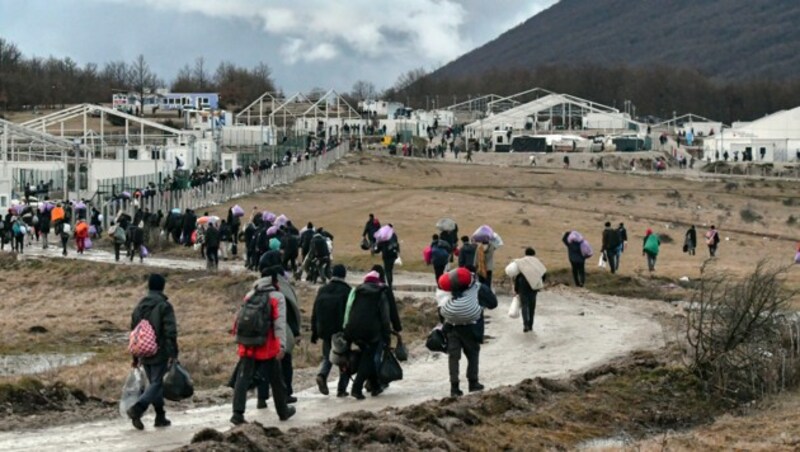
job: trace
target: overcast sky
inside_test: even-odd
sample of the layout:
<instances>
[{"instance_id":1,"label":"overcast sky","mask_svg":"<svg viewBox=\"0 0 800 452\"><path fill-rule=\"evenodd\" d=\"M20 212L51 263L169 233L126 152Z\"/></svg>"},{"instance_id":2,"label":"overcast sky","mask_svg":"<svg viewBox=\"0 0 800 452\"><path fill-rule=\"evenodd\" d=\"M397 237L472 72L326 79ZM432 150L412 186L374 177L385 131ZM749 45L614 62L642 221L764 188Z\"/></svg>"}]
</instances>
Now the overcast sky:
<instances>
[{"instance_id":1,"label":"overcast sky","mask_svg":"<svg viewBox=\"0 0 800 452\"><path fill-rule=\"evenodd\" d=\"M113 60L130 61L141 52L160 77L169 83L183 65L202 55L213 70L223 59L250 67L262 61L268 64L278 85L288 93L318 87L349 91L355 80L369 80L381 89L391 86L399 74L420 66L431 70L486 42L556 2L550 0L0 0L0 36L17 44L26 55L70 57L82 65L89 62L101 64Z\"/></svg>"}]
</instances>

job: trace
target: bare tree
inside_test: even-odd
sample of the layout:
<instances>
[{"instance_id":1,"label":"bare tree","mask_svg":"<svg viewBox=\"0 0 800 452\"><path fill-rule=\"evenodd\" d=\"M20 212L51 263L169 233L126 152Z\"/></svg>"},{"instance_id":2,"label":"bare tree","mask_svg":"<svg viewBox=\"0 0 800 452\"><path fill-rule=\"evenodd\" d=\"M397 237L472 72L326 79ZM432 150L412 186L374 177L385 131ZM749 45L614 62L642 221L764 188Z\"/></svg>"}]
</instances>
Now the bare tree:
<instances>
[{"instance_id":1,"label":"bare tree","mask_svg":"<svg viewBox=\"0 0 800 452\"><path fill-rule=\"evenodd\" d=\"M144 117L145 96L154 92L158 84L158 78L151 70L143 55L141 53L132 63L129 72L129 77L130 87L138 96L140 104L139 115Z\"/></svg>"},{"instance_id":2,"label":"bare tree","mask_svg":"<svg viewBox=\"0 0 800 452\"><path fill-rule=\"evenodd\" d=\"M393 88L398 91L406 89L416 82L424 78L427 74L424 68L416 68L409 71L400 75L396 81Z\"/></svg>"},{"instance_id":3,"label":"bare tree","mask_svg":"<svg viewBox=\"0 0 800 452\"><path fill-rule=\"evenodd\" d=\"M350 95L355 101L362 101L372 99L376 97L377 92L374 84L370 82L361 80L355 82L351 90Z\"/></svg>"},{"instance_id":4,"label":"bare tree","mask_svg":"<svg viewBox=\"0 0 800 452\"><path fill-rule=\"evenodd\" d=\"M197 89L196 90L200 92L205 92L209 87L210 77L205 66L205 61L203 57L200 57L195 60L195 65L192 74L193 80L196 85Z\"/></svg>"}]
</instances>

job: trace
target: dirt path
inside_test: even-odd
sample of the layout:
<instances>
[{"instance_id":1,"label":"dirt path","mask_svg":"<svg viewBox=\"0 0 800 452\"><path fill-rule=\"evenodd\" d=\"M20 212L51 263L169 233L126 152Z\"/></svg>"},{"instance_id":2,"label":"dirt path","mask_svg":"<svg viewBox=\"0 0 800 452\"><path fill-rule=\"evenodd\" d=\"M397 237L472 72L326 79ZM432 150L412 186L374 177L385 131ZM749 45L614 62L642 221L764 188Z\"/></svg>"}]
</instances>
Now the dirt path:
<instances>
[{"instance_id":1,"label":"dirt path","mask_svg":"<svg viewBox=\"0 0 800 452\"><path fill-rule=\"evenodd\" d=\"M539 298L534 334L522 334L521 320L508 318L506 312L510 299L501 296L499 309L489 312L486 334L489 338L481 353L481 379L488 389L517 383L524 379L536 377L562 377L582 371L634 350L663 347L664 333L654 316L673 310L669 304L598 296L585 291L559 289L542 293ZM195 433L204 428L229 429L230 404L168 413L174 425L166 430L154 431L152 413L145 417L146 433L133 430L128 420L118 418L46 429L19 431L0 434L0 450L35 450L39 451L72 450L163 450L187 444ZM256 411L253 399L248 404L247 419L286 428L315 425L345 412L357 410L377 411L389 407L400 407L447 396L449 392L446 357L441 354L432 354L421 346L411 351L412 360L404 366L405 379L394 384L381 396L361 401L322 396L314 387L298 392L297 415L288 422L279 423L272 406L267 411ZM398 285L421 296L430 280L427 275L401 274L396 277ZM153 258L145 261L145 265L201 269L204 262L192 260L177 261ZM113 261L111 254L101 251L93 251L82 258L100 261ZM56 255L56 251L48 252L31 249L27 257ZM335 393L335 379L332 375L331 386ZM465 360L462 364L462 374L466 365Z\"/></svg>"}]
</instances>

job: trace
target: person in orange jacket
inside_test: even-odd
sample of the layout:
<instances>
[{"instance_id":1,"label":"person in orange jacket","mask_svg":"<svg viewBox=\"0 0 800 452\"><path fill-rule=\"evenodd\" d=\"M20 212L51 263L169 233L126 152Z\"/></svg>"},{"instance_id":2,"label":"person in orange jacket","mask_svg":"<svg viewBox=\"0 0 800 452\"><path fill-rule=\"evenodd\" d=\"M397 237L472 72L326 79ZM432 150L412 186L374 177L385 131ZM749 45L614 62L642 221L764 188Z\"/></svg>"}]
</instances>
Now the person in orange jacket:
<instances>
[{"instance_id":1,"label":"person in orange jacket","mask_svg":"<svg viewBox=\"0 0 800 452\"><path fill-rule=\"evenodd\" d=\"M79 254L83 254L85 250L85 242L89 235L89 228L87 223L83 220L79 220L75 227L75 233L76 247Z\"/></svg>"},{"instance_id":2,"label":"person in orange jacket","mask_svg":"<svg viewBox=\"0 0 800 452\"><path fill-rule=\"evenodd\" d=\"M62 232L62 225L64 221L65 217L65 212L60 202L51 210L50 215L51 215L50 222L56 233L59 234Z\"/></svg>"}]
</instances>

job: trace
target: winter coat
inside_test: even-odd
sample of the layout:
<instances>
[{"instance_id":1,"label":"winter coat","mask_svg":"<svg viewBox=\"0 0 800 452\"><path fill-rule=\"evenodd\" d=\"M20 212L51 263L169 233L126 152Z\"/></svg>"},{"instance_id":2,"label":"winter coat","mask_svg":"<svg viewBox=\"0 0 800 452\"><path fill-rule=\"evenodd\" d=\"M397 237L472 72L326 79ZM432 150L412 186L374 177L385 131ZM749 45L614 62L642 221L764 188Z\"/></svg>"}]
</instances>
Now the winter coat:
<instances>
[{"instance_id":1,"label":"winter coat","mask_svg":"<svg viewBox=\"0 0 800 452\"><path fill-rule=\"evenodd\" d=\"M218 229L210 225L206 230L204 234L204 242L207 249L214 249L219 248L220 242L220 234Z\"/></svg>"},{"instance_id":2,"label":"winter coat","mask_svg":"<svg viewBox=\"0 0 800 452\"><path fill-rule=\"evenodd\" d=\"M447 323L453 325L466 325L475 323L480 319L482 312L478 296L481 284L479 283L473 283L468 289L458 294L454 294L444 305L440 307L440 313Z\"/></svg>"},{"instance_id":3,"label":"winter coat","mask_svg":"<svg viewBox=\"0 0 800 452\"><path fill-rule=\"evenodd\" d=\"M493 272L494 268L494 255L497 248L492 242L487 244L483 245L484 251L483 250L484 260L484 265L487 271Z\"/></svg>"},{"instance_id":4,"label":"winter coat","mask_svg":"<svg viewBox=\"0 0 800 452\"><path fill-rule=\"evenodd\" d=\"M621 241L619 232L609 227L608 227L603 230L602 239L602 250L605 251L616 252L620 245L621 245Z\"/></svg>"},{"instance_id":5,"label":"winter coat","mask_svg":"<svg viewBox=\"0 0 800 452\"><path fill-rule=\"evenodd\" d=\"M452 253L452 249L450 244L444 240L440 239L436 241L431 243L432 257L432 264L436 266L445 266L449 259L450 254Z\"/></svg>"},{"instance_id":6,"label":"winter coat","mask_svg":"<svg viewBox=\"0 0 800 452\"><path fill-rule=\"evenodd\" d=\"M394 262L398 258L400 253L400 249L399 240L396 234L393 234L391 238L387 242L382 242L379 246L379 251L381 252L382 258L384 262Z\"/></svg>"},{"instance_id":7,"label":"winter coat","mask_svg":"<svg viewBox=\"0 0 800 452\"><path fill-rule=\"evenodd\" d=\"M381 227L381 225L377 218L372 220L368 220L365 225L364 229L361 236L367 236L370 240L374 240L374 235Z\"/></svg>"},{"instance_id":8,"label":"winter coat","mask_svg":"<svg viewBox=\"0 0 800 452\"><path fill-rule=\"evenodd\" d=\"M476 269L477 265L477 245L472 243L467 243L462 246L459 253L458 260L458 267L467 267L472 269Z\"/></svg>"},{"instance_id":9,"label":"winter coat","mask_svg":"<svg viewBox=\"0 0 800 452\"><path fill-rule=\"evenodd\" d=\"M50 214L46 212L39 215L39 223L38 227L40 232L43 234L49 234L51 226Z\"/></svg>"},{"instance_id":10,"label":"winter coat","mask_svg":"<svg viewBox=\"0 0 800 452\"><path fill-rule=\"evenodd\" d=\"M284 296L286 304L286 321L287 327L285 352L291 354L296 343L296 338L300 336L301 332L301 315L299 307L299 302L294 289L289 280L282 274L277 276L279 290Z\"/></svg>"},{"instance_id":11,"label":"winter coat","mask_svg":"<svg viewBox=\"0 0 800 452\"><path fill-rule=\"evenodd\" d=\"M299 252L299 239L297 235L288 234L282 238L282 242L281 246L284 252L284 255L290 258L294 258L298 256Z\"/></svg>"},{"instance_id":12,"label":"winter coat","mask_svg":"<svg viewBox=\"0 0 800 452\"><path fill-rule=\"evenodd\" d=\"M264 344L257 346L245 346L240 344L238 347L238 356L241 358L250 358L261 361L273 359L282 351L286 352L286 302L283 294L273 286L271 276L257 280L253 285L253 287L244 298L245 302L254 295L256 291L267 291L271 292L270 301L272 325L267 334L267 339ZM234 324L234 335L236 330L236 324Z\"/></svg>"},{"instance_id":13,"label":"winter coat","mask_svg":"<svg viewBox=\"0 0 800 452\"><path fill-rule=\"evenodd\" d=\"M76 225L75 230L75 237L80 238L88 238L89 234L89 228L88 224L84 222L81 222Z\"/></svg>"},{"instance_id":14,"label":"winter coat","mask_svg":"<svg viewBox=\"0 0 800 452\"><path fill-rule=\"evenodd\" d=\"M312 342L320 338L324 340L329 340L333 334L341 332L343 328L344 316L348 298L351 288L345 281L338 278L333 278L329 283L319 289L314 305L311 318Z\"/></svg>"},{"instance_id":15,"label":"winter coat","mask_svg":"<svg viewBox=\"0 0 800 452\"><path fill-rule=\"evenodd\" d=\"M567 247L569 260L572 263L580 264L584 263L586 259L583 254L581 247L580 242L568 242L569 231L562 236L562 241L565 245Z\"/></svg>"},{"instance_id":16,"label":"winter coat","mask_svg":"<svg viewBox=\"0 0 800 452\"><path fill-rule=\"evenodd\" d=\"M353 301L346 311L347 323L344 327L344 334L347 341L371 344L381 341L388 343L390 338L390 319L388 302L383 286L379 284L365 283L354 289Z\"/></svg>"},{"instance_id":17,"label":"winter coat","mask_svg":"<svg viewBox=\"0 0 800 452\"><path fill-rule=\"evenodd\" d=\"M686 245L688 249L692 249L696 248L697 244L697 234L696 229L688 229L685 235L685 245Z\"/></svg>"},{"instance_id":18,"label":"winter coat","mask_svg":"<svg viewBox=\"0 0 800 452\"><path fill-rule=\"evenodd\" d=\"M149 291L147 295L140 301L132 313L131 322L131 331L135 328L142 319L147 318L156 333L158 348L156 355L140 359L140 363L149 365L165 363L171 358L177 359L178 355L177 334L177 325L173 307L168 301L168 297L161 292L155 291Z\"/></svg>"},{"instance_id":19,"label":"winter coat","mask_svg":"<svg viewBox=\"0 0 800 452\"><path fill-rule=\"evenodd\" d=\"M50 216L51 214L51 222L55 223L56 222L60 220L64 221L65 217L65 212L63 208L61 207L56 207L51 210Z\"/></svg>"},{"instance_id":20,"label":"winter coat","mask_svg":"<svg viewBox=\"0 0 800 452\"><path fill-rule=\"evenodd\" d=\"M306 229L300 236L300 247L304 255L308 255L311 245L311 241L316 232L312 229Z\"/></svg>"}]
</instances>

